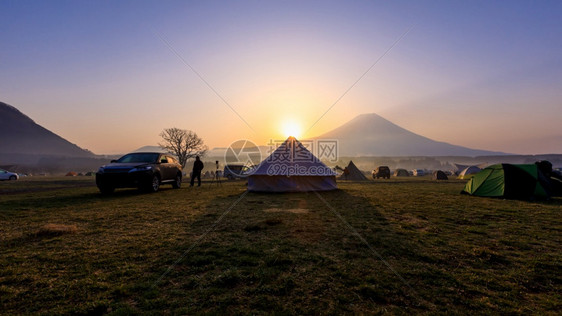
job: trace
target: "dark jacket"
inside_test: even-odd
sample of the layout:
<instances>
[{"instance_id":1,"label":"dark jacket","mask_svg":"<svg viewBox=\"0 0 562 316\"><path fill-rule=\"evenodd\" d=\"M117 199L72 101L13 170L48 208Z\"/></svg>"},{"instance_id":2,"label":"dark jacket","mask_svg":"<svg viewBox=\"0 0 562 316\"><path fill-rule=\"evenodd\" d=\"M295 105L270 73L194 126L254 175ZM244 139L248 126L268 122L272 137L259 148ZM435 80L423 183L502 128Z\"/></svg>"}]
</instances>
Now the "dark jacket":
<instances>
[{"instance_id":1,"label":"dark jacket","mask_svg":"<svg viewBox=\"0 0 562 316\"><path fill-rule=\"evenodd\" d=\"M193 168L193 172L196 173L200 173L204 166L203 162L200 160L196 160L194 163Z\"/></svg>"}]
</instances>

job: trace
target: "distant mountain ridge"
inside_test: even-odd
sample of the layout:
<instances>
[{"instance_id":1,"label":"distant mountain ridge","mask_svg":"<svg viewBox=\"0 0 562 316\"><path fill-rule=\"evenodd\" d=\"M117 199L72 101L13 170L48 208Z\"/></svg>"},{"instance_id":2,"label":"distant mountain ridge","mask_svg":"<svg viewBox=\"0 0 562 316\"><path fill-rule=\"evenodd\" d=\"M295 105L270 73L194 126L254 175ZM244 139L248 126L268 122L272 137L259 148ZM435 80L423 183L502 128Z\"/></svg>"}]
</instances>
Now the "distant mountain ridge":
<instances>
[{"instance_id":1,"label":"distant mountain ridge","mask_svg":"<svg viewBox=\"0 0 562 316\"><path fill-rule=\"evenodd\" d=\"M356 117L343 125L317 137L314 139L334 139L338 140L338 146L339 156L446 156L475 156L498 155L505 155L506 153L482 150L453 145L448 143L436 141L409 131L393 123L374 113L369 114L363 114Z\"/></svg>"},{"instance_id":2,"label":"distant mountain ridge","mask_svg":"<svg viewBox=\"0 0 562 316\"><path fill-rule=\"evenodd\" d=\"M168 151L166 149L159 146L147 145L148 146L144 146L132 151L133 152L155 152L164 153L168 153Z\"/></svg>"},{"instance_id":3,"label":"distant mountain ridge","mask_svg":"<svg viewBox=\"0 0 562 316\"><path fill-rule=\"evenodd\" d=\"M73 157L90 158L95 156L92 152L85 150L37 124L30 118L14 107L0 101L0 154L8 154L12 155L17 154L23 155L46 156Z\"/></svg>"},{"instance_id":4,"label":"distant mountain ridge","mask_svg":"<svg viewBox=\"0 0 562 316\"><path fill-rule=\"evenodd\" d=\"M376 114L372 113L359 115L343 125L315 138L320 139L337 139L339 143L339 156L479 156L504 155L506 153L467 148L433 140L411 132L387 120ZM11 105L0 102L0 155L9 155L12 160L19 155L47 156L93 158L98 157L90 151L85 150L37 124L30 118ZM215 148L209 151L208 156L222 156L227 148ZM156 146L147 146L137 150L164 151Z\"/></svg>"}]
</instances>

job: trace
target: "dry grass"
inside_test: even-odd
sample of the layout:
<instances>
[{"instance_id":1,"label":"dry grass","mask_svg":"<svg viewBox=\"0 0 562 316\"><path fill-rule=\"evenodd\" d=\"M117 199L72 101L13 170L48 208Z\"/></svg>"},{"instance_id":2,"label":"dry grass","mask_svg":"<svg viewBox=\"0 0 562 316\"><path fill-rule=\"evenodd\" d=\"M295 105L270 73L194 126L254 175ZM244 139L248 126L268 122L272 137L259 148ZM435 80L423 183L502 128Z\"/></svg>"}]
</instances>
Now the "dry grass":
<instances>
[{"instance_id":1,"label":"dry grass","mask_svg":"<svg viewBox=\"0 0 562 316\"><path fill-rule=\"evenodd\" d=\"M340 190L320 193L331 209L315 194L245 194L244 182L226 182L220 187L205 184L200 188L164 189L156 194L140 194L135 190L118 190L112 197L101 196L93 185L77 178L0 183L0 211L0 314L156 314L340 314L405 313L554 314L562 309L562 216L562 200L532 202L477 198L459 194L464 182L455 180L440 182L423 179L396 179L364 183L340 183ZM411 286L412 292L341 219L346 221ZM39 239L35 234L46 231Z\"/></svg>"},{"instance_id":2,"label":"dry grass","mask_svg":"<svg viewBox=\"0 0 562 316\"><path fill-rule=\"evenodd\" d=\"M78 230L76 225L69 225L49 223L42 226L34 235L39 236L60 236L66 234L73 234L77 232Z\"/></svg>"},{"instance_id":3,"label":"dry grass","mask_svg":"<svg viewBox=\"0 0 562 316\"><path fill-rule=\"evenodd\" d=\"M309 211L310 210L300 208L290 209L273 208L269 208L262 211L269 213L288 212L286 213L301 214L308 213Z\"/></svg>"}]
</instances>

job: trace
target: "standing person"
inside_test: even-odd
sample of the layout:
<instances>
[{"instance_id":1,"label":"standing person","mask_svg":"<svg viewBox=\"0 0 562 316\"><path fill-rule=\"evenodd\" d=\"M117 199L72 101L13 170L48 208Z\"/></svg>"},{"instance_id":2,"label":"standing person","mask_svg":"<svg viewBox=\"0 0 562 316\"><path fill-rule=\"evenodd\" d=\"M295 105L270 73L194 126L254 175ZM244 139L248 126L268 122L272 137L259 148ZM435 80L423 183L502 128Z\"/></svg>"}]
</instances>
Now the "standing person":
<instances>
[{"instance_id":1,"label":"standing person","mask_svg":"<svg viewBox=\"0 0 562 316\"><path fill-rule=\"evenodd\" d=\"M190 186L193 186L195 178L197 177L198 181L198 186L201 186L201 172L204 167L204 165L199 156L196 156L196 159L193 166L192 174L191 179Z\"/></svg>"}]
</instances>

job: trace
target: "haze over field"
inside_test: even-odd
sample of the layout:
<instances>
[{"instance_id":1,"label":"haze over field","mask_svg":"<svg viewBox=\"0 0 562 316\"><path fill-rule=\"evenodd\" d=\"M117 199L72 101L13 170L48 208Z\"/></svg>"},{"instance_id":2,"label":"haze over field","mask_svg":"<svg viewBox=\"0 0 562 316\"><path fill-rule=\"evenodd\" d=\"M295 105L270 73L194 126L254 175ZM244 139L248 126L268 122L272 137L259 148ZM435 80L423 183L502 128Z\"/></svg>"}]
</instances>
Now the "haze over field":
<instances>
[{"instance_id":1,"label":"haze over field","mask_svg":"<svg viewBox=\"0 0 562 316\"><path fill-rule=\"evenodd\" d=\"M159 133L168 126L195 130L210 148L224 147L238 139L247 138L259 144L286 137L286 130L300 130L302 139L324 134L364 113L375 113L410 131L437 141L490 151L524 154L562 153L562 132L560 128L562 89L562 3L555 1L530 2L526 1L497 2L403 1L310 2L290 1L270 2L248 1L227 3L220 1L191 2L173 1L66 2L4 1L0 3L0 71L0 100L16 107L40 125L74 143L97 154L123 153L159 141Z\"/></svg>"}]
</instances>

